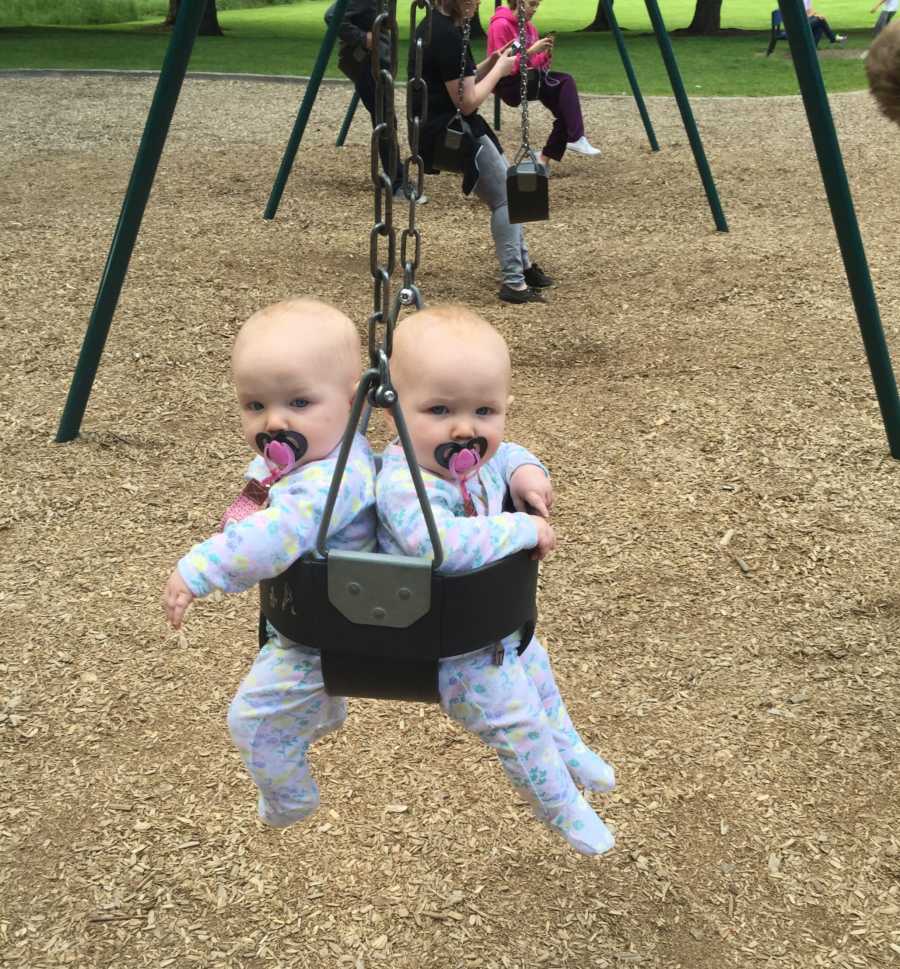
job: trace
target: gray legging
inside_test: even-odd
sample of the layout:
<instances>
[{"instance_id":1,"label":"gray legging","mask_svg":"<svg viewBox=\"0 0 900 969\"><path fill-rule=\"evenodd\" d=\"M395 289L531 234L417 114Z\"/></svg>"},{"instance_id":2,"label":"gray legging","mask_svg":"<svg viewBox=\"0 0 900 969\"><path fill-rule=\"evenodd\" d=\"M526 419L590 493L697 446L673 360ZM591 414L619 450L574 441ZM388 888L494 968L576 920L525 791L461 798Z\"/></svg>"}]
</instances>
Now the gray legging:
<instances>
[{"instance_id":1,"label":"gray legging","mask_svg":"<svg viewBox=\"0 0 900 969\"><path fill-rule=\"evenodd\" d=\"M508 163L504 155L500 153L487 134L476 139L479 146L476 157L476 163L479 177L472 191L491 209L491 231L505 284L519 289L524 282L524 272L531 264L521 225L509 223L506 184Z\"/></svg>"}]
</instances>

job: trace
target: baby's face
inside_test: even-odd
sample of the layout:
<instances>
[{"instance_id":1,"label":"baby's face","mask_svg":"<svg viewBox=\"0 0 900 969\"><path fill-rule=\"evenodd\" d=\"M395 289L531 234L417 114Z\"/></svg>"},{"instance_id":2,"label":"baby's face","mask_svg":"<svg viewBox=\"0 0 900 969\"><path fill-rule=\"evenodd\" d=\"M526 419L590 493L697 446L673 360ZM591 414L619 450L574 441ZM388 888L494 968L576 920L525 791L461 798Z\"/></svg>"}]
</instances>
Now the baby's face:
<instances>
[{"instance_id":1,"label":"baby's face","mask_svg":"<svg viewBox=\"0 0 900 969\"><path fill-rule=\"evenodd\" d=\"M268 333L259 338L248 341L235 352L233 359L234 378L240 409L243 434L249 447L261 454L257 436L263 433L271 436L288 431L302 434L308 444L300 464L325 458L339 443L348 420L353 387L342 367L335 367L326 344L322 340L272 339Z\"/></svg>"},{"instance_id":2,"label":"baby's face","mask_svg":"<svg viewBox=\"0 0 900 969\"><path fill-rule=\"evenodd\" d=\"M463 341L449 333L430 333L428 341L414 348L403 347L402 359L398 360L394 381L419 466L447 480L453 480L453 474L437 460L436 450L447 443L464 444L474 438L484 438L487 444L482 460L487 461L495 454L503 438L509 395L509 368L508 355L501 341L479 337Z\"/></svg>"}]
</instances>

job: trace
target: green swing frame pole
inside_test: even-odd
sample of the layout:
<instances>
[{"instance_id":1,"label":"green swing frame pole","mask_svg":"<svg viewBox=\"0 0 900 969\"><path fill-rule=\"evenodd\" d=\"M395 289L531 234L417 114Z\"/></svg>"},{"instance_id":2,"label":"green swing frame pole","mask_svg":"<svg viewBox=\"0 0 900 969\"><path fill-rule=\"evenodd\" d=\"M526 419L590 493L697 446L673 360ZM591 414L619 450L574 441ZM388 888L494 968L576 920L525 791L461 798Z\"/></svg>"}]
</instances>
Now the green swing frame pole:
<instances>
[{"instance_id":1,"label":"green swing frame pole","mask_svg":"<svg viewBox=\"0 0 900 969\"><path fill-rule=\"evenodd\" d=\"M343 147L353 119L359 103L359 95L355 89L353 95L349 104L338 135L335 144L336 147Z\"/></svg>"},{"instance_id":2,"label":"green swing frame pole","mask_svg":"<svg viewBox=\"0 0 900 969\"><path fill-rule=\"evenodd\" d=\"M795 70L797 76L850 289L892 457L900 460L900 401L865 252L815 46L803 4L798 0L778 0Z\"/></svg>"},{"instance_id":3,"label":"green swing frame pole","mask_svg":"<svg viewBox=\"0 0 900 969\"><path fill-rule=\"evenodd\" d=\"M207 0L186 0L180 6L158 80L91 315L55 439L59 443L73 440L78 434L127 271L181 88Z\"/></svg>"},{"instance_id":4,"label":"green swing frame pole","mask_svg":"<svg viewBox=\"0 0 900 969\"><path fill-rule=\"evenodd\" d=\"M266 221L274 218L290 173L322 80L336 40L349 0L337 0L334 11L321 45L303 97L293 129L286 146L282 161L276 176L264 214Z\"/></svg>"},{"instance_id":5,"label":"green swing frame pole","mask_svg":"<svg viewBox=\"0 0 900 969\"><path fill-rule=\"evenodd\" d=\"M646 5L673 91L692 150L697 168L701 178L710 208L718 231L727 232L728 228L702 142L680 74L668 34L664 24L657 0L645 0Z\"/></svg>"},{"instance_id":6,"label":"green swing frame pole","mask_svg":"<svg viewBox=\"0 0 900 969\"><path fill-rule=\"evenodd\" d=\"M659 151L659 145L644 101L639 86L629 55L626 48L624 38L614 14L612 0L602 0L603 10L613 33L626 74L647 135L651 150L655 152Z\"/></svg>"}]
</instances>

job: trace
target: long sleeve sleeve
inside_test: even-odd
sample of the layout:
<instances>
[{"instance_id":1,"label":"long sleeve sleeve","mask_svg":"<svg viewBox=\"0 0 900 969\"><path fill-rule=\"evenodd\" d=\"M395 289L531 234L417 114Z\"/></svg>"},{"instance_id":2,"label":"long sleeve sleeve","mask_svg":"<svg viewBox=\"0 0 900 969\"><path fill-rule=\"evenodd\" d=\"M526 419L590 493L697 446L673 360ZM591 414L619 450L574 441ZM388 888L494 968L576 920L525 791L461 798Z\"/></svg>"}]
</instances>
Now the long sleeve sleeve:
<instances>
[{"instance_id":1,"label":"long sleeve sleeve","mask_svg":"<svg viewBox=\"0 0 900 969\"><path fill-rule=\"evenodd\" d=\"M361 28L355 21L359 15L371 8L374 16L374 3L370 0L350 0L347 6L342 20L338 29L338 36L343 44L351 46L365 46L367 30ZM335 12L335 4L331 5L323 16L328 25L332 22Z\"/></svg>"},{"instance_id":2,"label":"long sleeve sleeve","mask_svg":"<svg viewBox=\"0 0 900 969\"><path fill-rule=\"evenodd\" d=\"M330 458L304 466L275 484L271 489L269 506L229 526L225 530L194 546L178 563L178 571L195 596L203 597L216 588L228 593L246 591L260 581L280 574L300 556L314 548L327 497L335 462ZM329 526L328 537L339 536L341 547L371 548L374 544L373 479L370 453L367 445L357 444L348 464Z\"/></svg>"},{"instance_id":3,"label":"long sleeve sleeve","mask_svg":"<svg viewBox=\"0 0 900 969\"><path fill-rule=\"evenodd\" d=\"M530 515L519 513L503 513L489 516L459 517L453 508L456 498L437 478L426 477L425 484L444 554L441 570L448 573L471 570L519 551L535 547L537 543L537 528ZM382 471L378 481L378 507L383 545L413 556L432 557L433 551L427 529L408 470L401 462L392 462Z\"/></svg>"},{"instance_id":4,"label":"long sleeve sleeve","mask_svg":"<svg viewBox=\"0 0 900 969\"><path fill-rule=\"evenodd\" d=\"M535 465L543 470L549 478L549 471L539 459L523 446L510 442L503 442L492 459L493 463L508 486L513 474L518 468L524 465Z\"/></svg>"},{"instance_id":5,"label":"long sleeve sleeve","mask_svg":"<svg viewBox=\"0 0 900 969\"><path fill-rule=\"evenodd\" d=\"M487 53L491 54L501 49L517 36L517 32L512 22L501 16L493 16L489 24L487 39Z\"/></svg>"}]
</instances>

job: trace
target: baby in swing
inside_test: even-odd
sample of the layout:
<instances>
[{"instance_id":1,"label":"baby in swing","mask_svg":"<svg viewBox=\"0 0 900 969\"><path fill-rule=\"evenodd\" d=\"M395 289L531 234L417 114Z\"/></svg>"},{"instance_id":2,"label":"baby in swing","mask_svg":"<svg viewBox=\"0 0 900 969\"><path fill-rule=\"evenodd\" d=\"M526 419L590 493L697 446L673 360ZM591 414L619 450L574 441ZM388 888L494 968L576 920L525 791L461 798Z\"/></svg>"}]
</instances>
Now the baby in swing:
<instances>
[{"instance_id":1,"label":"baby in swing","mask_svg":"<svg viewBox=\"0 0 900 969\"><path fill-rule=\"evenodd\" d=\"M541 559L555 547L554 532L547 520L554 499L546 468L525 448L503 440L510 387L510 356L504 340L492 326L461 306L449 305L428 308L406 319L396 330L391 364L392 376L444 549L443 572L468 571L527 548ZM571 721L556 684L545 649L535 637L525 644L514 634L494 646L440 661L439 688L443 711L494 749L508 778L536 816L583 854L598 855L613 847L613 836L577 788L604 793L614 788L614 770L584 744ZM378 540L383 551L414 556L431 556L431 545L402 449L396 443L387 448L377 482ZM502 512L507 488L518 512Z\"/></svg>"},{"instance_id":2,"label":"baby in swing","mask_svg":"<svg viewBox=\"0 0 900 969\"><path fill-rule=\"evenodd\" d=\"M228 593L248 590L260 581L278 575L315 544L359 372L360 342L352 321L334 307L309 299L294 299L261 309L242 325L232 349L232 369L245 441L255 454L246 472L247 486L224 515L221 531L193 547L178 563L164 589L164 609L172 627L179 628L190 602L217 589ZM286 641L269 626L268 639L230 705L228 722L231 735L259 792L259 815L268 824L283 828L312 814L319 805L318 790L306 764L307 750L313 741L340 727L346 716L346 700L325 693L319 651ZM372 551L375 545L374 461L366 439L355 436L325 544L329 548Z\"/></svg>"}]
</instances>

